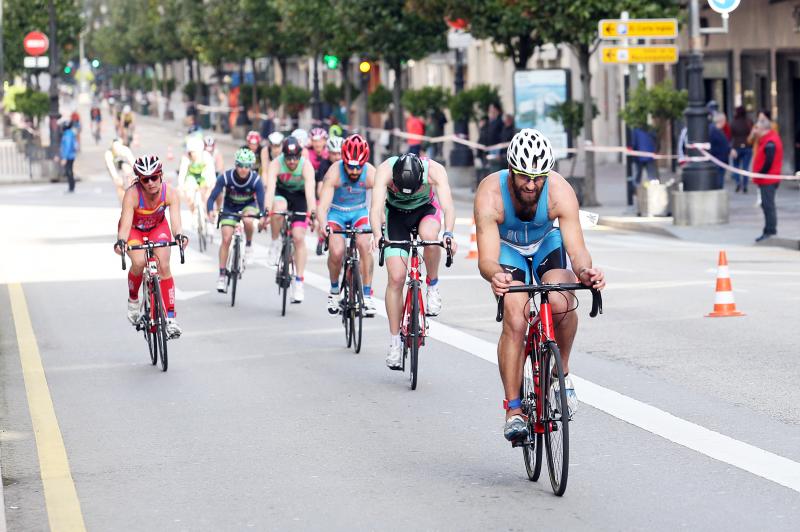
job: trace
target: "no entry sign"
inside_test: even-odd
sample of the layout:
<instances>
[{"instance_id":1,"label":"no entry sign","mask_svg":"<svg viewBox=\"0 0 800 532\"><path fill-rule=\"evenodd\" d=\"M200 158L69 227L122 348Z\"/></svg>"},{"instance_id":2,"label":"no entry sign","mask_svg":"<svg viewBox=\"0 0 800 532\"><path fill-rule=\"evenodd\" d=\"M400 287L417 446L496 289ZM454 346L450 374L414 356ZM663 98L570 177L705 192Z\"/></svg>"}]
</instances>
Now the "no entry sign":
<instances>
[{"instance_id":1,"label":"no entry sign","mask_svg":"<svg viewBox=\"0 0 800 532\"><path fill-rule=\"evenodd\" d=\"M37 31L32 31L26 35L23 41L23 45L26 53L32 56L39 56L47 52L49 45L49 41L47 37L44 33Z\"/></svg>"}]
</instances>

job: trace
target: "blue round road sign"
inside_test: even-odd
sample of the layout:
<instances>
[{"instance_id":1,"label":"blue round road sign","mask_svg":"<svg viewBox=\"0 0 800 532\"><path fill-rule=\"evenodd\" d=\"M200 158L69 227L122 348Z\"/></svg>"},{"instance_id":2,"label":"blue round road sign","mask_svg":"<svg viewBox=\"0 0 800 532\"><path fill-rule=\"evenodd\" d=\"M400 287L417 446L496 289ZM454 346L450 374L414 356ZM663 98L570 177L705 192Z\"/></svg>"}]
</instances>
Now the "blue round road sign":
<instances>
[{"instance_id":1,"label":"blue round road sign","mask_svg":"<svg viewBox=\"0 0 800 532\"><path fill-rule=\"evenodd\" d=\"M712 10L722 14L726 14L731 12L737 8L740 3L740 0L708 0L708 3Z\"/></svg>"}]
</instances>

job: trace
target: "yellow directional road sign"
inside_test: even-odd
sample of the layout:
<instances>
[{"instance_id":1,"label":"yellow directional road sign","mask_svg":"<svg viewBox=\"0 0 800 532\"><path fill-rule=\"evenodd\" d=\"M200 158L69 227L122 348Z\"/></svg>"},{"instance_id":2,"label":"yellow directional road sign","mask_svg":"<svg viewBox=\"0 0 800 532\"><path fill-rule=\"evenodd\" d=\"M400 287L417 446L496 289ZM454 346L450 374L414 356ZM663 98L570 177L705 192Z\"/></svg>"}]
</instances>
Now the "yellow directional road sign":
<instances>
[{"instance_id":1,"label":"yellow directional road sign","mask_svg":"<svg viewBox=\"0 0 800 532\"><path fill-rule=\"evenodd\" d=\"M677 46L633 46L629 47L605 47L601 48L601 59L603 63L617 64L658 63L677 63L679 54Z\"/></svg>"},{"instance_id":2,"label":"yellow directional road sign","mask_svg":"<svg viewBox=\"0 0 800 532\"><path fill-rule=\"evenodd\" d=\"M628 20L614 19L604 19L599 22L598 31L601 39L647 38L675 38L678 34L678 24L677 19L632 19Z\"/></svg>"}]
</instances>

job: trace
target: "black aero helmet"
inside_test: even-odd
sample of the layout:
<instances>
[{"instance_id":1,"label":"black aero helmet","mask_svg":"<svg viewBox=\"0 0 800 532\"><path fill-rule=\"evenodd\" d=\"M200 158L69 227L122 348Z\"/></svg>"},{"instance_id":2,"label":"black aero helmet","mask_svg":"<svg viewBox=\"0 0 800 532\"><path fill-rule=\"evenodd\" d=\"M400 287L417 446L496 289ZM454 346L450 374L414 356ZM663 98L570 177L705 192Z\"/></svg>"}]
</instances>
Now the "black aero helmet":
<instances>
[{"instance_id":1,"label":"black aero helmet","mask_svg":"<svg viewBox=\"0 0 800 532\"><path fill-rule=\"evenodd\" d=\"M408 153L398 157L393 166L393 182L396 188L401 192L405 194L410 194L416 191L422 185L423 179L423 166L421 161L418 156L412 153Z\"/></svg>"},{"instance_id":2,"label":"black aero helmet","mask_svg":"<svg viewBox=\"0 0 800 532\"><path fill-rule=\"evenodd\" d=\"M284 141L282 151L284 157L300 157L302 153L302 147L299 142L295 137L289 136Z\"/></svg>"}]
</instances>

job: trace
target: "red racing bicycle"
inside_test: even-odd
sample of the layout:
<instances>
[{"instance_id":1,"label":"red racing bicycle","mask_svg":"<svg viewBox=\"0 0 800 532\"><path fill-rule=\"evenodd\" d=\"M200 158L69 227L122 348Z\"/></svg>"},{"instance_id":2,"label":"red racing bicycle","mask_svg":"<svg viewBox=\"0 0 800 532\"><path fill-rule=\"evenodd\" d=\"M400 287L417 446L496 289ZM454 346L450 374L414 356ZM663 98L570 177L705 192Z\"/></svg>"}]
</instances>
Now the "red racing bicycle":
<instances>
[{"instance_id":1,"label":"red racing bicycle","mask_svg":"<svg viewBox=\"0 0 800 532\"><path fill-rule=\"evenodd\" d=\"M529 297L528 324L524 349L525 361L520 395L523 414L527 419L529 435L527 439L512 442L512 447L522 447L527 475L530 481L538 480L542 464L542 443L544 439L551 485L555 495L562 496L566 490L569 461L569 414L561 355L556 341L552 310L549 301L549 292L570 292L578 290L590 290L592 294L591 318L602 313L602 297L597 289L578 283L567 284L517 285L509 288L508 293L527 293ZM500 296L498 303L496 320L502 323L504 311L504 297ZM537 313L534 297L538 293L540 297Z\"/></svg>"},{"instance_id":2,"label":"red racing bicycle","mask_svg":"<svg viewBox=\"0 0 800 532\"><path fill-rule=\"evenodd\" d=\"M418 381L418 362L419 348L424 345L428 329L421 287L421 281L419 248L430 246L439 246L445 248L447 253L446 266L451 267L453 259L449 238L444 241L434 240L429 241L420 239L415 227L411 233L411 240L392 241L381 238L380 242L379 267L384 265L384 248L391 245L400 246L409 246L408 278L400 332L403 349L402 369L405 371L406 358L409 357L409 372L410 388L415 391Z\"/></svg>"}]
</instances>

